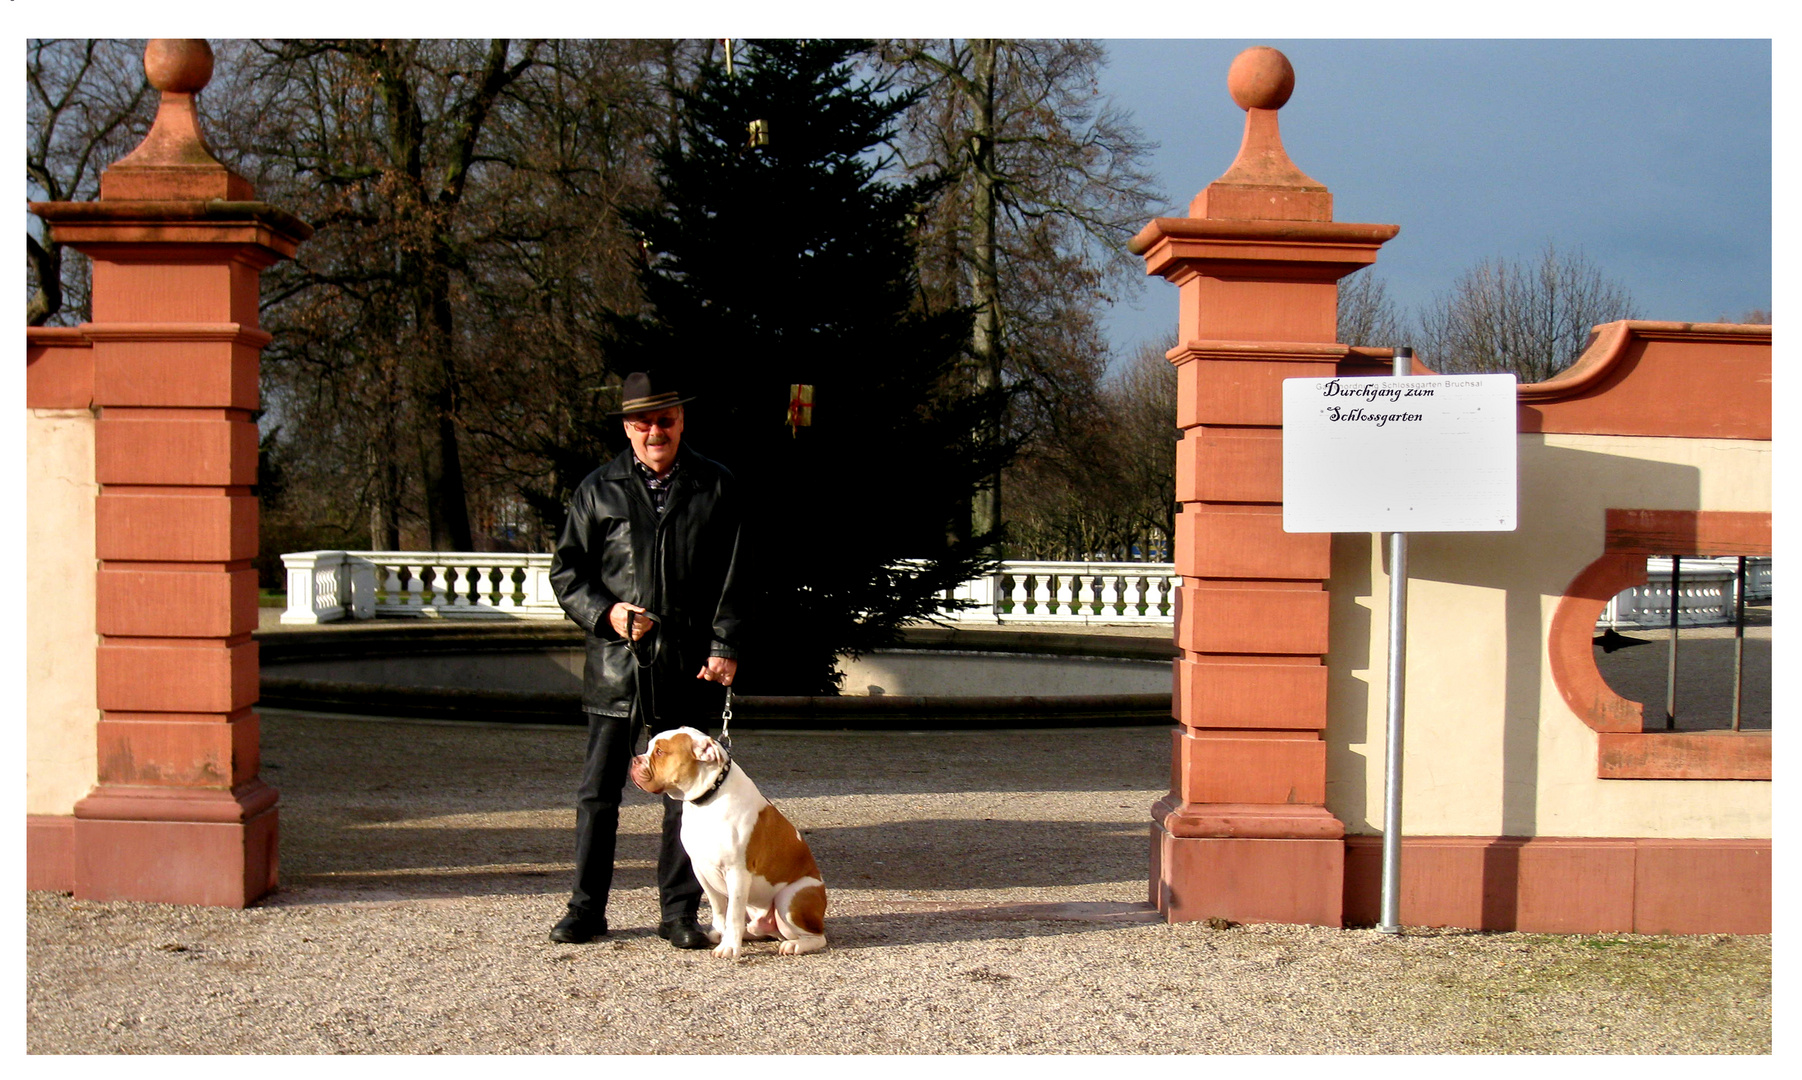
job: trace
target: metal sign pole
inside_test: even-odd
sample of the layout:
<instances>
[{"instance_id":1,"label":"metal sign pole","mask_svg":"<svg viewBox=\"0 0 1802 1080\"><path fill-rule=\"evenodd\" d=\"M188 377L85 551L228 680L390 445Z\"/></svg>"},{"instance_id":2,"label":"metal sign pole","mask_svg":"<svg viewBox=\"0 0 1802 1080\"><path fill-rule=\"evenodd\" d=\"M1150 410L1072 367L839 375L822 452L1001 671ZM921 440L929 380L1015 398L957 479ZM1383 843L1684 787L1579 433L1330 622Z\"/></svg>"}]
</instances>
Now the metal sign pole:
<instances>
[{"instance_id":1,"label":"metal sign pole","mask_svg":"<svg viewBox=\"0 0 1802 1080\"><path fill-rule=\"evenodd\" d=\"M1412 349L1400 347L1390 375L1285 379L1283 385L1283 528L1286 533L1355 533L1387 540L1390 584L1381 911L1378 930L1400 933L1403 776L1409 533L1512 532L1517 520L1518 386L1513 374L1439 375L1415 372Z\"/></svg>"},{"instance_id":2,"label":"metal sign pole","mask_svg":"<svg viewBox=\"0 0 1802 1080\"><path fill-rule=\"evenodd\" d=\"M1399 880L1402 830L1403 720L1405 696L1405 659L1407 608L1407 533L1390 533L1389 572L1389 613L1384 827L1383 838L1380 932L1399 935ZM1412 374L1412 348L1398 347L1394 356L1393 376L1402 377Z\"/></svg>"}]
</instances>

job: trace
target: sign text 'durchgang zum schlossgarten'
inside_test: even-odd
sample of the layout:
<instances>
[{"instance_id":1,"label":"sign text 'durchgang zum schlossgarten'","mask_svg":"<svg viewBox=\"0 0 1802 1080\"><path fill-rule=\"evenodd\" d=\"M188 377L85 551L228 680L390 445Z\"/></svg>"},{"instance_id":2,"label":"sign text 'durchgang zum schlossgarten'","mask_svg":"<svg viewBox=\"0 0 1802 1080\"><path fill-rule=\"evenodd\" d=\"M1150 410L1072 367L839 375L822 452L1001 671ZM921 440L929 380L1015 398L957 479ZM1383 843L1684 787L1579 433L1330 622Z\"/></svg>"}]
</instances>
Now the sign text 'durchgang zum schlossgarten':
<instances>
[{"instance_id":1,"label":"sign text 'durchgang zum schlossgarten'","mask_svg":"<svg viewBox=\"0 0 1802 1080\"><path fill-rule=\"evenodd\" d=\"M1284 530L1290 532L1420 532L1511 531L1516 525L1516 389L1513 375L1451 375L1284 380Z\"/></svg>"}]
</instances>

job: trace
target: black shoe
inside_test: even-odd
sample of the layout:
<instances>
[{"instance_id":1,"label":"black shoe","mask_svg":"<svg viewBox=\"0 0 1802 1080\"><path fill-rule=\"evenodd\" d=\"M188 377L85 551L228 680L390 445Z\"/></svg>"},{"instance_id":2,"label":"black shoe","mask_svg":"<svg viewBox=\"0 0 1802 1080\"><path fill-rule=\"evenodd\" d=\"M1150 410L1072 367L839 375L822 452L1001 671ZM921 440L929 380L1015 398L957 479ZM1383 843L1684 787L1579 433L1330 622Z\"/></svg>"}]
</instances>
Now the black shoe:
<instances>
[{"instance_id":1,"label":"black shoe","mask_svg":"<svg viewBox=\"0 0 1802 1080\"><path fill-rule=\"evenodd\" d=\"M706 933L699 928L697 920L693 915L662 922L657 929L658 935L668 940L673 947L680 949L699 949L711 947L713 943Z\"/></svg>"},{"instance_id":2,"label":"black shoe","mask_svg":"<svg viewBox=\"0 0 1802 1080\"><path fill-rule=\"evenodd\" d=\"M607 936L608 930L606 919L601 916L584 916L571 912L556 923L550 932L549 937L552 942L571 944L588 942L594 938Z\"/></svg>"}]
</instances>

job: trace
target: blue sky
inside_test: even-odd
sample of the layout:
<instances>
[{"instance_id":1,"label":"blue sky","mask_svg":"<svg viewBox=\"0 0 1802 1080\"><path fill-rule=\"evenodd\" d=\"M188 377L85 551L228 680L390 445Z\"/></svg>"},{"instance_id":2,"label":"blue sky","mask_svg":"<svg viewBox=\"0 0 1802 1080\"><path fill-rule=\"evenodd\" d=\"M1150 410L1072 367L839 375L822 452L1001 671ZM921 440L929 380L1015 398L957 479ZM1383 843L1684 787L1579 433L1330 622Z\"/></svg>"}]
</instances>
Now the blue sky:
<instances>
[{"instance_id":1,"label":"blue sky","mask_svg":"<svg viewBox=\"0 0 1802 1080\"><path fill-rule=\"evenodd\" d=\"M1107 40L1111 60L1101 85L1159 147L1151 161L1174 213L1183 214L1191 197L1227 169L1239 146L1244 114L1225 91L1226 72L1234 56L1254 43L1282 49L1296 70L1295 93L1280 114L1285 147L1301 169L1333 191L1335 220L1398 224L1402 232L1381 250L1376 269L1402 309L1425 303L1481 258L1534 256L1547 242L1585 253L1605 274L1627 287L1647 318L1706 322L1772 304L1772 47L1766 40ZM1175 332L1175 289L1153 278L1110 318L1110 337L1119 352Z\"/></svg>"}]
</instances>

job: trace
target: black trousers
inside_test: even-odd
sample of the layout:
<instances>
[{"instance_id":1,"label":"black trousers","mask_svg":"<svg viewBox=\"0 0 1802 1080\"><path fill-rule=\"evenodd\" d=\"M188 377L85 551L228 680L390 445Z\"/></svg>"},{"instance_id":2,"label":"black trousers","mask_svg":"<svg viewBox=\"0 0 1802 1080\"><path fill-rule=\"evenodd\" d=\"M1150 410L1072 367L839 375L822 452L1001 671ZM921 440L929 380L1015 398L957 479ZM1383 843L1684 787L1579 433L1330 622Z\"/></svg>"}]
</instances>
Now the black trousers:
<instances>
[{"instance_id":1,"label":"black trousers","mask_svg":"<svg viewBox=\"0 0 1802 1080\"><path fill-rule=\"evenodd\" d=\"M613 876L620 802L633 749L633 719L589 713L587 749L581 784L577 794L575 882L568 908L571 913L583 917L604 915ZM703 892L679 838L683 801L665 795L657 871L662 921L695 917Z\"/></svg>"}]
</instances>

